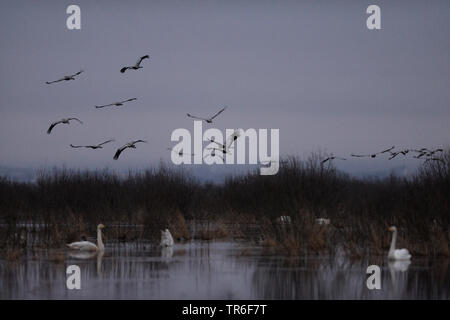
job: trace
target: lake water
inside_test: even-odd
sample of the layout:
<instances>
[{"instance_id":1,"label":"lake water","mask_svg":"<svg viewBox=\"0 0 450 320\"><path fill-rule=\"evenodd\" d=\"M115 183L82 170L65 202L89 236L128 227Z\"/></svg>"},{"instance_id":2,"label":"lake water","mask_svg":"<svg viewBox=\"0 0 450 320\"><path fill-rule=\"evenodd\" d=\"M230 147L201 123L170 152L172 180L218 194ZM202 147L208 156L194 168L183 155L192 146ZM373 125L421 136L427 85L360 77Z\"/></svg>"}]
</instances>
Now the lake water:
<instances>
[{"instance_id":1,"label":"lake water","mask_svg":"<svg viewBox=\"0 0 450 320\"><path fill-rule=\"evenodd\" d=\"M176 244L172 251L148 244L141 245L121 244L108 246L103 256L71 253L67 250L30 250L19 262L0 261L0 299L450 299L449 259L433 260L412 259L411 264L388 264L383 257L374 262L365 260L350 261L342 256L318 256L300 257L266 256L260 247L238 242L222 242L193 241L183 244ZM369 290L366 285L366 269L368 265L379 263L381 270L381 290ZM66 286L66 267L70 265L78 265L81 270L81 290L68 290Z\"/></svg>"}]
</instances>

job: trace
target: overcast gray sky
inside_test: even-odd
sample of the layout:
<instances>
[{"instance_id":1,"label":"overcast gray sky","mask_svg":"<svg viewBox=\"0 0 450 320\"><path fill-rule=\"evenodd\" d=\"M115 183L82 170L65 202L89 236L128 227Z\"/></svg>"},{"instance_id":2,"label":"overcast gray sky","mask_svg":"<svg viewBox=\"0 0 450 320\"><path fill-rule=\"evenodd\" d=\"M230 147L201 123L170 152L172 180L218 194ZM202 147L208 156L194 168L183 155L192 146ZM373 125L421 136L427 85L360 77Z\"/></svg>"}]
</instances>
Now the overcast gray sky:
<instances>
[{"instance_id":1,"label":"overcast gray sky","mask_svg":"<svg viewBox=\"0 0 450 320\"><path fill-rule=\"evenodd\" d=\"M319 150L347 157L351 152L370 153L392 145L400 147L444 147L449 145L450 93L450 1L216 1L19 1L0 2L1 71L0 76L0 166L35 167L60 166L90 168L136 168L158 163L160 159L170 161L171 132L177 128L193 129L193 121L185 113L212 115L222 105L230 106L214 123L215 128L280 128L280 154L305 156ZM402 173L413 170L418 163L415 159L399 158L391 161L384 159L358 159L336 164L348 172L376 172L402 168ZM149 139L149 144L140 146L117 161L111 160L116 147L134 138ZM371 3L381 6L381 30L371 31L366 28L366 9ZM67 30L65 9L72 3L81 6L81 30ZM45 131L53 120L75 115L84 121L84 125L58 126L50 136ZM69 144L92 144L114 137L117 142L99 150L70 149ZM142 54L150 54L150 59L143 62L144 69L120 74L120 67L134 63ZM103 104L130 97L139 99L121 108L95 109L95 104ZM49 85L44 82L85 69L76 80Z\"/></svg>"}]
</instances>

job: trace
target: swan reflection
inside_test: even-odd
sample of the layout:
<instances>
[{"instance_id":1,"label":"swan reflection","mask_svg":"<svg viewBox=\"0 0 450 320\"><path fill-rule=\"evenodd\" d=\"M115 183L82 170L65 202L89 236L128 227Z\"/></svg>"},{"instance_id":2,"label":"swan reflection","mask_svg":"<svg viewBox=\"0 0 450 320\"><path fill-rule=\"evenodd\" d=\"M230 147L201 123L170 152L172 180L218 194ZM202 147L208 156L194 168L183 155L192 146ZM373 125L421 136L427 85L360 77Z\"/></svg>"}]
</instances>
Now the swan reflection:
<instances>
[{"instance_id":1,"label":"swan reflection","mask_svg":"<svg viewBox=\"0 0 450 320\"><path fill-rule=\"evenodd\" d=\"M170 247L162 247L161 252L161 256L162 258L166 258L167 259L172 257L173 255L173 246L168 246Z\"/></svg>"}]
</instances>

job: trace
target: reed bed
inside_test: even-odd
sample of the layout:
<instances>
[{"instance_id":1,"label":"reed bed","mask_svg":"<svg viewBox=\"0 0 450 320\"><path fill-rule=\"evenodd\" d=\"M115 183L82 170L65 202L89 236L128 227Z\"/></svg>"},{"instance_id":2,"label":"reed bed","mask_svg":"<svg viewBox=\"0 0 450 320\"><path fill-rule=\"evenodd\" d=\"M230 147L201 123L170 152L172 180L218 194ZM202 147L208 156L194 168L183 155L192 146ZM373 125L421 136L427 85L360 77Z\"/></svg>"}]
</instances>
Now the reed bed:
<instances>
[{"instance_id":1,"label":"reed bed","mask_svg":"<svg viewBox=\"0 0 450 320\"><path fill-rule=\"evenodd\" d=\"M351 177L339 171L331 164L322 165L320 155L314 154L305 161L292 157L285 159L278 174L273 176L260 176L258 171L235 177L230 177L220 184L202 183L184 171L171 169L163 165L140 173L129 173L125 178L108 171L80 171L64 169L40 172L36 183L19 183L0 177L0 246L7 249L11 257L18 256L14 248L41 247L60 247L85 235L94 236L96 225L101 222L108 226L105 232L106 241L123 241L159 240L159 229L169 228L177 241L194 238L189 226L190 222L201 221L204 228L194 237L206 240L230 237L256 241L266 247L268 252L296 255L326 252L332 254L341 249L356 257L385 253L389 246L391 236L386 227L396 225L399 230L399 246L408 248L413 255L450 257L449 243L450 239L450 149L439 158L443 161L429 161L423 164L414 175L407 178L393 176L383 179ZM318 225L316 218L330 219L330 225ZM280 223L279 216L290 216L290 223Z\"/></svg>"}]
</instances>

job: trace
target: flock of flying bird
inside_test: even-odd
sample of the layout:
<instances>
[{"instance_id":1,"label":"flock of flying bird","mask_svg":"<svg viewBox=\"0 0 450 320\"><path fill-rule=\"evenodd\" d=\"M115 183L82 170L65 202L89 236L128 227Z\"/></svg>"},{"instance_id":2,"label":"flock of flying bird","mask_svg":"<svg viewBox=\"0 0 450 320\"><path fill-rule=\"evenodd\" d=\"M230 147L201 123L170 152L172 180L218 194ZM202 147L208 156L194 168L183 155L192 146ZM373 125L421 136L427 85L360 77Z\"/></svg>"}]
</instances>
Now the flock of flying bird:
<instances>
[{"instance_id":1,"label":"flock of flying bird","mask_svg":"<svg viewBox=\"0 0 450 320\"><path fill-rule=\"evenodd\" d=\"M406 149L395 151L394 152L395 146L389 148L375 153L369 154L351 154L352 157L366 157L375 158L379 155L384 154L389 154L388 160L391 160L400 155L406 156L409 152L417 153L413 158L419 159L423 159L427 162L428 161L437 161L445 163L442 159L436 157L435 154L444 152L442 148L431 150L427 148L415 149ZM345 158L332 155L322 160L322 164L336 159L341 160L348 160Z\"/></svg>"},{"instance_id":2,"label":"flock of flying bird","mask_svg":"<svg viewBox=\"0 0 450 320\"><path fill-rule=\"evenodd\" d=\"M426 161L439 161L445 163L442 159L436 157L435 154L444 151L440 149L431 150L426 148L416 149L406 149L394 151L395 145L389 148L372 154L351 154L352 157L367 157L374 158L382 154L390 154L389 161L400 155L406 156L410 152L417 153L413 158L422 159ZM218 147L208 147L207 150L211 150L207 156L216 157L220 157L223 161L223 155L230 153L233 143L241 134L240 130L235 130L227 139L225 143L221 143L212 138L208 139L211 143L215 143ZM136 143L147 143L146 140L139 139L129 142L117 149L113 157L114 160L118 160L119 157L125 149L136 149ZM200 117L187 113L188 118L200 120L210 125L215 118L228 108L225 106L209 118ZM83 124L81 120L75 117L69 117L53 122L48 128L47 133L50 134L56 125L63 124L70 124L70 121L76 121ZM144 68L140 65L144 59L149 59L149 55L144 55L138 59L135 65L130 66L126 66L120 69L120 73L124 73L128 70L138 70ZM89 148L94 150L102 148L105 144L116 141L114 139L110 139L101 143L93 145L77 145L69 144L73 148ZM126 103L137 100L137 98L131 98L125 100L103 105L95 106L96 109L114 106L122 106ZM57 80L45 82L51 84L59 82L73 80L83 72L82 70L74 74L63 77ZM345 158L332 155L322 160L322 163L330 162L333 160L348 160ZM181 156L185 154L182 150L178 151L169 148L167 149ZM192 156L195 154L188 154Z\"/></svg>"},{"instance_id":3,"label":"flock of flying bird","mask_svg":"<svg viewBox=\"0 0 450 320\"><path fill-rule=\"evenodd\" d=\"M229 138L230 142L228 142L224 145L214 141L214 139L210 139L210 141L215 143L221 148L206 148L212 150L209 156L216 157L216 150L221 152L224 154L229 152L231 145L237 138L240 134L239 130L236 130ZM129 142L117 149L113 157L114 160L118 160L122 152L126 149L135 149L137 143L147 143L147 141L145 140L140 139ZM84 124L81 120L75 117L69 117L51 123L47 131L47 135L51 133L55 126L62 124L70 124L71 121L76 121L81 124ZM120 73L124 73L128 70L135 70L142 69L141 63L145 59L149 59L149 55L144 55L138 59L135 65L124 67L120 69ZM93 150L103 148L104 145L115 141L114 139L110 139L101 143L92 145L77 145L69 144L73 148L89 148ZM205 118L192 115L188 113L187 116L191 118L201 120L209 124L211 124L216 117L224 111L227 107L225 106L215 114L209 118ZM57 80L51 81L47 81L46 84L51 84L66 81L74 80L79 75L85 71L82 70L74 74L65 76ZM103 105L97 105L94 107L98 109L113 106L122 106L126 103L137 100L137 98L131 98L125 100ZM168 149L180 155L187 154L182 151L176 151L169 147Z\"/></svg>"}]
</instances>

